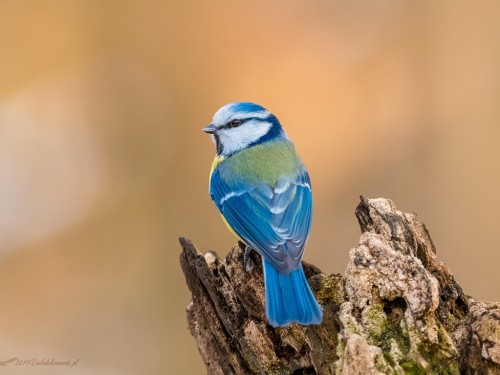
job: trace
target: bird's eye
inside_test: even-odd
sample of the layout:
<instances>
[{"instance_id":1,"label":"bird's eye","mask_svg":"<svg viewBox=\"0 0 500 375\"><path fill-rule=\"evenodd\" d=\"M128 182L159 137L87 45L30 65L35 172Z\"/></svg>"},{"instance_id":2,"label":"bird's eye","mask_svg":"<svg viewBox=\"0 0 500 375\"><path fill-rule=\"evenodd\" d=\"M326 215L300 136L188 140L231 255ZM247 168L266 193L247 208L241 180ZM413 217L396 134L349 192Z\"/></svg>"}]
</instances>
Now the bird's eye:
<instances>
[{"instance_id":1,"label":"bird's eye","mask_svg":"<svg viewBox=\"0 0 500 375\"><path fill-rule=\"evenodd\" d=\"M236 119L234 119L228 123L227 126L229 128L237 127L241 125L242 124L242 120Z\"/></svg>"}]
</instances>

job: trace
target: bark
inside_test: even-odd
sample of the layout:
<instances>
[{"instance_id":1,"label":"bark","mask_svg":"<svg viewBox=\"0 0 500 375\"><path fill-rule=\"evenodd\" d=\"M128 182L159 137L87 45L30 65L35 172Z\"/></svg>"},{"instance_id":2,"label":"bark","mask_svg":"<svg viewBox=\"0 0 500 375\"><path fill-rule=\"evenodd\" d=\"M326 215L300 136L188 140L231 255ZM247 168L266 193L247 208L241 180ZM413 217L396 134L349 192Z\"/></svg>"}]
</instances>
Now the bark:
<instances>
[{"instance_id":1,"label":"bark","mask_svg":"<svg viewBox=\"0 0 500 375\"><path fill-rule=\"evenodd\" d=\"M369 199L362 197L356 213L362 232L358 245L350 250L350 258L344 275L325 275L317 267L303 262L308 280L324 310L324 322L318 326L303 326L296 324L281 328L273 328L267 324L264 312L264 288L261 263L258 255L252 251L251 258L255 266L250 272L246 271L243 262L243 246L237 244L222 261L213 251L202 255L188 239L180 238L182 249L180 262L193 298L186 311L190 330L197 343L200 353L209 374L500 374L500 303L477 302L465 294L445 264L437 262L435 247L425 226L417 220L415 215L397 211L392 201L385 199Z\"/></svg>"}]
</instances>

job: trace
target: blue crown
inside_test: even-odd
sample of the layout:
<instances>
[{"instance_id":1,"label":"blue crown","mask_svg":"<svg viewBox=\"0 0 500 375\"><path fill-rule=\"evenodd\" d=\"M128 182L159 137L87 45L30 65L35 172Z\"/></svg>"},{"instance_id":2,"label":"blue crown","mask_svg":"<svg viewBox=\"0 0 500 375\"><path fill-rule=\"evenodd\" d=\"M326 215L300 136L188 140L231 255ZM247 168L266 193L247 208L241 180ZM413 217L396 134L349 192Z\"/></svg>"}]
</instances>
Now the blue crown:
<instances>
[{"instance_id":1,"label":"blue crown","mask_svg":"<svg viewBox=\"0 0 500 375\"><path fill-rule=\"evenodd\" d=\"M265 108L257 104L249 102L234 102L231 109L237 112L248 113L262 111L267 111Z\"/></svg>"}]
</instances>

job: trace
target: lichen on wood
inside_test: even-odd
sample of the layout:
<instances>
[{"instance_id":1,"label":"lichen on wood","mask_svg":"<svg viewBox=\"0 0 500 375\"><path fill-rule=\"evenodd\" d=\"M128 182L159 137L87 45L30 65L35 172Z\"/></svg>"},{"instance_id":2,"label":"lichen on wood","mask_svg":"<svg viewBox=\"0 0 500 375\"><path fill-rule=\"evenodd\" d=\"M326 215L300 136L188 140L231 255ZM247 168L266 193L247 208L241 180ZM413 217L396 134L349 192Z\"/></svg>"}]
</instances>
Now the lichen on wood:
<instances>
[{"instance_id":1,"label":"lichen on wood","mask_svg":"<svg viewBox=\"0 0 500 375\"><path fill-rule=\"evenodd\" d=\"M255 265L251 271L245 270L243 259L244 247L237 244L222 261L214 251L202 255L188 239L181 238L182 251L180 262L193 298L186 311L190 330L197 343L200 353L209 374L500 374L500 303L476 302L465 294L446 265L437 261L435 247L425 226L417 220L416 215L398 211L391 200L362 198L355 212L362 232L358 245L351 249L348 264L344 275L325 275L317 267L303 262L307 278L324 311L323 324L316 326L302 326L294 323L286 327L274 328L267 324L264 306L264 286L259 256L253 251L249 257Z\"/></svg>"}]
</instances>

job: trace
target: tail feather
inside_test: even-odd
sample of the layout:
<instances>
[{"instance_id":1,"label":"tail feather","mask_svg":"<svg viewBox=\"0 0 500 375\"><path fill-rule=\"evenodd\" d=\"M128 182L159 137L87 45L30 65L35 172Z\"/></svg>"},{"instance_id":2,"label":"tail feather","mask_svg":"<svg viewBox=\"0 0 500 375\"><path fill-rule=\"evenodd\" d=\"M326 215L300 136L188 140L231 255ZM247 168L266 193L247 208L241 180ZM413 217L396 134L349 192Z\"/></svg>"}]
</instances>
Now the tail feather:
<instances>
[{"instance_id":1,"label":"tail feather","mask_svg":"<svg viewBox=\"0 0 500 375\"><path fill-rule=\"evenodd\" d=\"M266 307L266 315L271 326L283 326L295 322L305 325L321 323L323 313L310 288L301 265L295 270L286 275L279 273L277 269L269 262L263 258L263 263L265 283Z\"/></svg>"}]
</instances>

